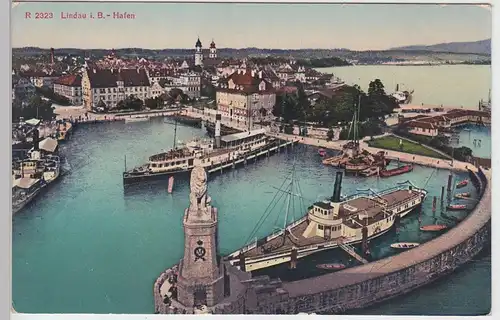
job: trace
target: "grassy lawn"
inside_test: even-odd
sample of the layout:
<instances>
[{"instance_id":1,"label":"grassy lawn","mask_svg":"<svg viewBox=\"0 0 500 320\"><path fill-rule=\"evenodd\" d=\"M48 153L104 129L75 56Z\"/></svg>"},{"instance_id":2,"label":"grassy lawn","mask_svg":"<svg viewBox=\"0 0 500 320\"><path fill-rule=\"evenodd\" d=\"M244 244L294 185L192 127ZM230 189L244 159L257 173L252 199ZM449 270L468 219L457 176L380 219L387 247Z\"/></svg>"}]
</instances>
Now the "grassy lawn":
<instances>
[{"instance_id":1,"label":"grassy lawn","mask_svg":"<svg viewBox=\"0 0 500 320\"><path fill-rule=\"evenodd\" d=\"M392 136L387 136L376 139L372 141L368 141L369 146L376 148L385 149L403 152L418 155L426 156L436 158L445 159L449 159L450 157L443 156L443 155L434 151L423 145L404 139L403 138L402 148L399 147L400 138Z\"/></svg>"}]
</instances>

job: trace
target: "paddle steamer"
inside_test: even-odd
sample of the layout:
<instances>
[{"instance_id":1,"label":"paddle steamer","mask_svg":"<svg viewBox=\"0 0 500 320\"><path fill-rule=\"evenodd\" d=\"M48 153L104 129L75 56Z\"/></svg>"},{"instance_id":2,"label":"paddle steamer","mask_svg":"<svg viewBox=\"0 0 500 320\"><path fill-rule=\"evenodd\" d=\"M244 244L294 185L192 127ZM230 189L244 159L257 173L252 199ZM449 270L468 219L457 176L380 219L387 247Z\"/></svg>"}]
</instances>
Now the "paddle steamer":
<instances>
[{"instance_id":1,"label":"paddle steamer","mask_svg":"<svg viewBox=\"0 0 500 320\"><path fill-rule=\"evenodd\" d=\"M335 248L360 243L366 244L368 240L381 236L387 232L404 217L413 210L422 204L427 194L426 190L417 188L409 181L399 184L395 187L379 192L370 189L341 199L341 185L343 172L337 171L333 196L329 201L317 202L308 208L306 215L297 220L285 225L282 229L266 237L258 239L225 257L231 264L245 271L252 271L290 262L292 266L299 260L315 253ZM289 196L294 195L294 191L285 191ZM289 185L293 185L293 178Z\"/></svg>"},{"instance_id":2,"label":"paddle steamer","mask_svg":"<svg viewBox=\"0 0 500 320\"><path fill-rule=\"evenodd\" d=\"M148 163L127 170L125 165L125 170L123 173L123 183L128 184L146 180L164 178L189 173L197 165L201 166L209 172L213 169L227 163L236 162L256 154L272 148L279 144L279 140L266 135L265 129L259 129L242 132L220 137L220 118L218 121L214 140L208 139L203 140L197 139L181 146L176 146L175 138L176 134L174 134L174 146L171 150L150 156Z\"/></svg>"}]
</instances>

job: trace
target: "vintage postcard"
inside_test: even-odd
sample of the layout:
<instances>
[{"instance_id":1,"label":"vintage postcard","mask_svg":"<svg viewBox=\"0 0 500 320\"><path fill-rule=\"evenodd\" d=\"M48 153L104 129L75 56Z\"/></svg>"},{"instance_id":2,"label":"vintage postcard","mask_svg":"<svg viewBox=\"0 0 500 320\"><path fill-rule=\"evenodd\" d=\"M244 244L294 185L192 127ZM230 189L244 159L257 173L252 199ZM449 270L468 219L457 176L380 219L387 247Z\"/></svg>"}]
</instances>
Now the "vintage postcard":
<instances>
[{"instance_id":1,"label":"vintage postcard","mask_svg":"<svg viewBox=\"0 0 500 320\"><path fill-rule=\"evenodd\" d=\"M487 315L491 308L491 42L492 14L490 5L388 4L210 3L32 2L12 2L11 14L12 72L12 311L19 313L142 314L270 314L429 315Z\"/></svg>"}]
</instances>

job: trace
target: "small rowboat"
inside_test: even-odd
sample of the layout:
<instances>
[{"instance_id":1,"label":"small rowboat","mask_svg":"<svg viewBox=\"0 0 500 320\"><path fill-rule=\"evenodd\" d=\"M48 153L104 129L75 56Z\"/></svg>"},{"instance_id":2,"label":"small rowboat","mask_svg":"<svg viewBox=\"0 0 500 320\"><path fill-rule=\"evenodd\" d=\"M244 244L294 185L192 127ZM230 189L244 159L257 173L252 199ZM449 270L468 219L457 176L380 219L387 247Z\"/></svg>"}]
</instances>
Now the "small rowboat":
<instances>
[{"instance_id":1,"label":"small rowboat","mask_svg":"<svg viewBox=\"0 0 500 320\"><path fill-rule=\"evenodd\" d=\"M149 117L137 117L135 118L125 118L125 123L139 122L148 121L149 119Z\"/></svg>"},{"instance_id":2,"label":"small rowboat","mask_svg":"<svg viewBox=\"0 0 500 320\"><path fill-rule=\"evenodd\" d=\"M174 181L174 177L172 176L171 175L168 181L168 193L172 193L173 189Z\"/></svg>"},{"instance_id":3,"label":"small rowboat","mask_svg":"<svg viewBox=\"0 0 500 320\"><path fill-rule=\"evenodd\" d=\"M457 193L455 196L455 198L460 199L469 199L470 197L470 192L465 192L461 193Z\"/></svg>"},{"instance_id":4,"label":"small rowboat","mask_svg":"<svg viewBox=\"0 0 500 320\"><path fill-rule=\"evenodd\" d=\"M337 270L344 269L346 266L344 264L338 263L329 263L325 264L318 264L316 267L320 269L331 270Z\"/></svg>"},{"instance_id":5,"label":"small rowboat","mask_svg":"<svg viewBox=\"0 0 500 320\"><path fill-rule=\"evenodd\" d=\"M456 185L456 188L460 188L464 187L468 185L468 180L466 179L461 181Z\"/></svg>"},{"instance_id":6,"label":"small rowboat","mask_svg":"<svg viewBox=\"0 0 500 320\"><path fill-rule=\"evenodd\" d=\"M419 243L403 242L401 243L395 243L391 244L391 248L398 249L411 249L416 247L419 246Z\"/></svg>"},{"instance_id":7,"label":"small rowboat","mask_svg":"<svg viewBox=\"0 0 500 320\"><path fill-rule=\"evenodd\" d=\"M318 150L318 154L322 157L326 156L326 150L321 148Z\"/></svg>"},{"instance_id":8,"label":"small rowboat","mask_svg":"<svg viewBox=\"0 0 500 320\"><path fill-rule=\"evenodd\" d=\"M369 177L377 174L379 171L378 167L371 167L369 168L364 170L360 172L360 175L365 177Z\"/></svg>"},{"instance_id":9,"label":"small rowboat","mask_svg":"<svg viewBox=\"0 0 500 320\"><path fill-rule=\"evenodd\" d=\"M406 165L404 166L392 169L380 171L380 177L384 178L386 177L390 177L410 172L413 170L413 166L411 165Z\"/></svg>"},{"instance_id":10,"label":"small rowboat","mask_svg":"<svg viewBox=\"0 0 500 320\"><path fill-rule=\"evenodd\" d=\"M420 229L421 231L436 232L444 230L448 228L446 225L443 225L438 224L434 225L428 225L420 227Z\"/></svg>"},{"instance_id":11,"label":"small rowboat","mask_svg":"<svg viewBox=\"0 0 500 320\"><path fill-rule=\"evenodd\" d=\"M447 210L453 211L466 210L467 210L467 206L462 204L455 204L447 206Z\"/></svg>"}]
</instances>

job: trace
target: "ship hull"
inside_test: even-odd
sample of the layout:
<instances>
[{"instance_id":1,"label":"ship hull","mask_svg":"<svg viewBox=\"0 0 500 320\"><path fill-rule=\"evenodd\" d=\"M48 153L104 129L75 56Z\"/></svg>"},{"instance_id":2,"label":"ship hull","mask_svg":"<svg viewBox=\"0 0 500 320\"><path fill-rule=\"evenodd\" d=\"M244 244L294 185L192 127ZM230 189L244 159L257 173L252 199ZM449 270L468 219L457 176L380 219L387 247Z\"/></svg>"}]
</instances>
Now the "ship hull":
<instances>
[{"instance_id":1,"label":"ship hull","mask_svg":"<svg viewBox=\"0 0 500 320\"><path fill-rule=\"evenodd\" d=\"M278 253L263 257L245 258L245 271L254 271L274 266L291 261L291 250L287 250ZM333 239L311 246L297 247L297 260L304 258L317 253L337 248L339 248L338 239ZM379 231L379 232L368 237L368 240L372 240L381 236L387 233L394 227L394 223L387 224L387 227ZM239 268L240 262L237 251L226 258L233 265ZM421 202L414 206L399 213L401 218L406 216L411 212L419 208L424 199L424 197ZM349 245L355 245L362 242L362 237L356 237L344 241L343 243Z\"/></svg>"},{"instance_id":2,"label":"ship hull","mask_svg":"<svg viewBox=\"0 0 500 320\"><path fill-rule=\"evenodd\" d=\"M168 179L173 176L177 178L177 177L188 176L194 166L191 166L185 169L173 171L144 174L135 174L127 172L123 172L123 181L124 185L133 184L148 181L155 181L159 180ZM233 161L227 162L219 162L212 165L208 165L204 166L208 173L212 173L228 167L230 167L234 164L235 166L240 165L245 163L245 159L252 159L257 158L261 156L270 150L275 148L279 148L280 141L273 141L260 148L251 151L246 154L241 156Z\"/></svg>"},{"instance_id":3,"label":"ship hull","mask_svg":"<svg viewBox=\"0 0 500 320\"><path fill-rule=\"evenodd\" d=\"M131 184L143 182L148 181L156 181L170 178L171 177L176 177L188 176L192 169L191 167L187 169L179 170L167 172L162 172L146 174L137 174L123 173L123 184Z\"/></svg>"}]
</instances>

